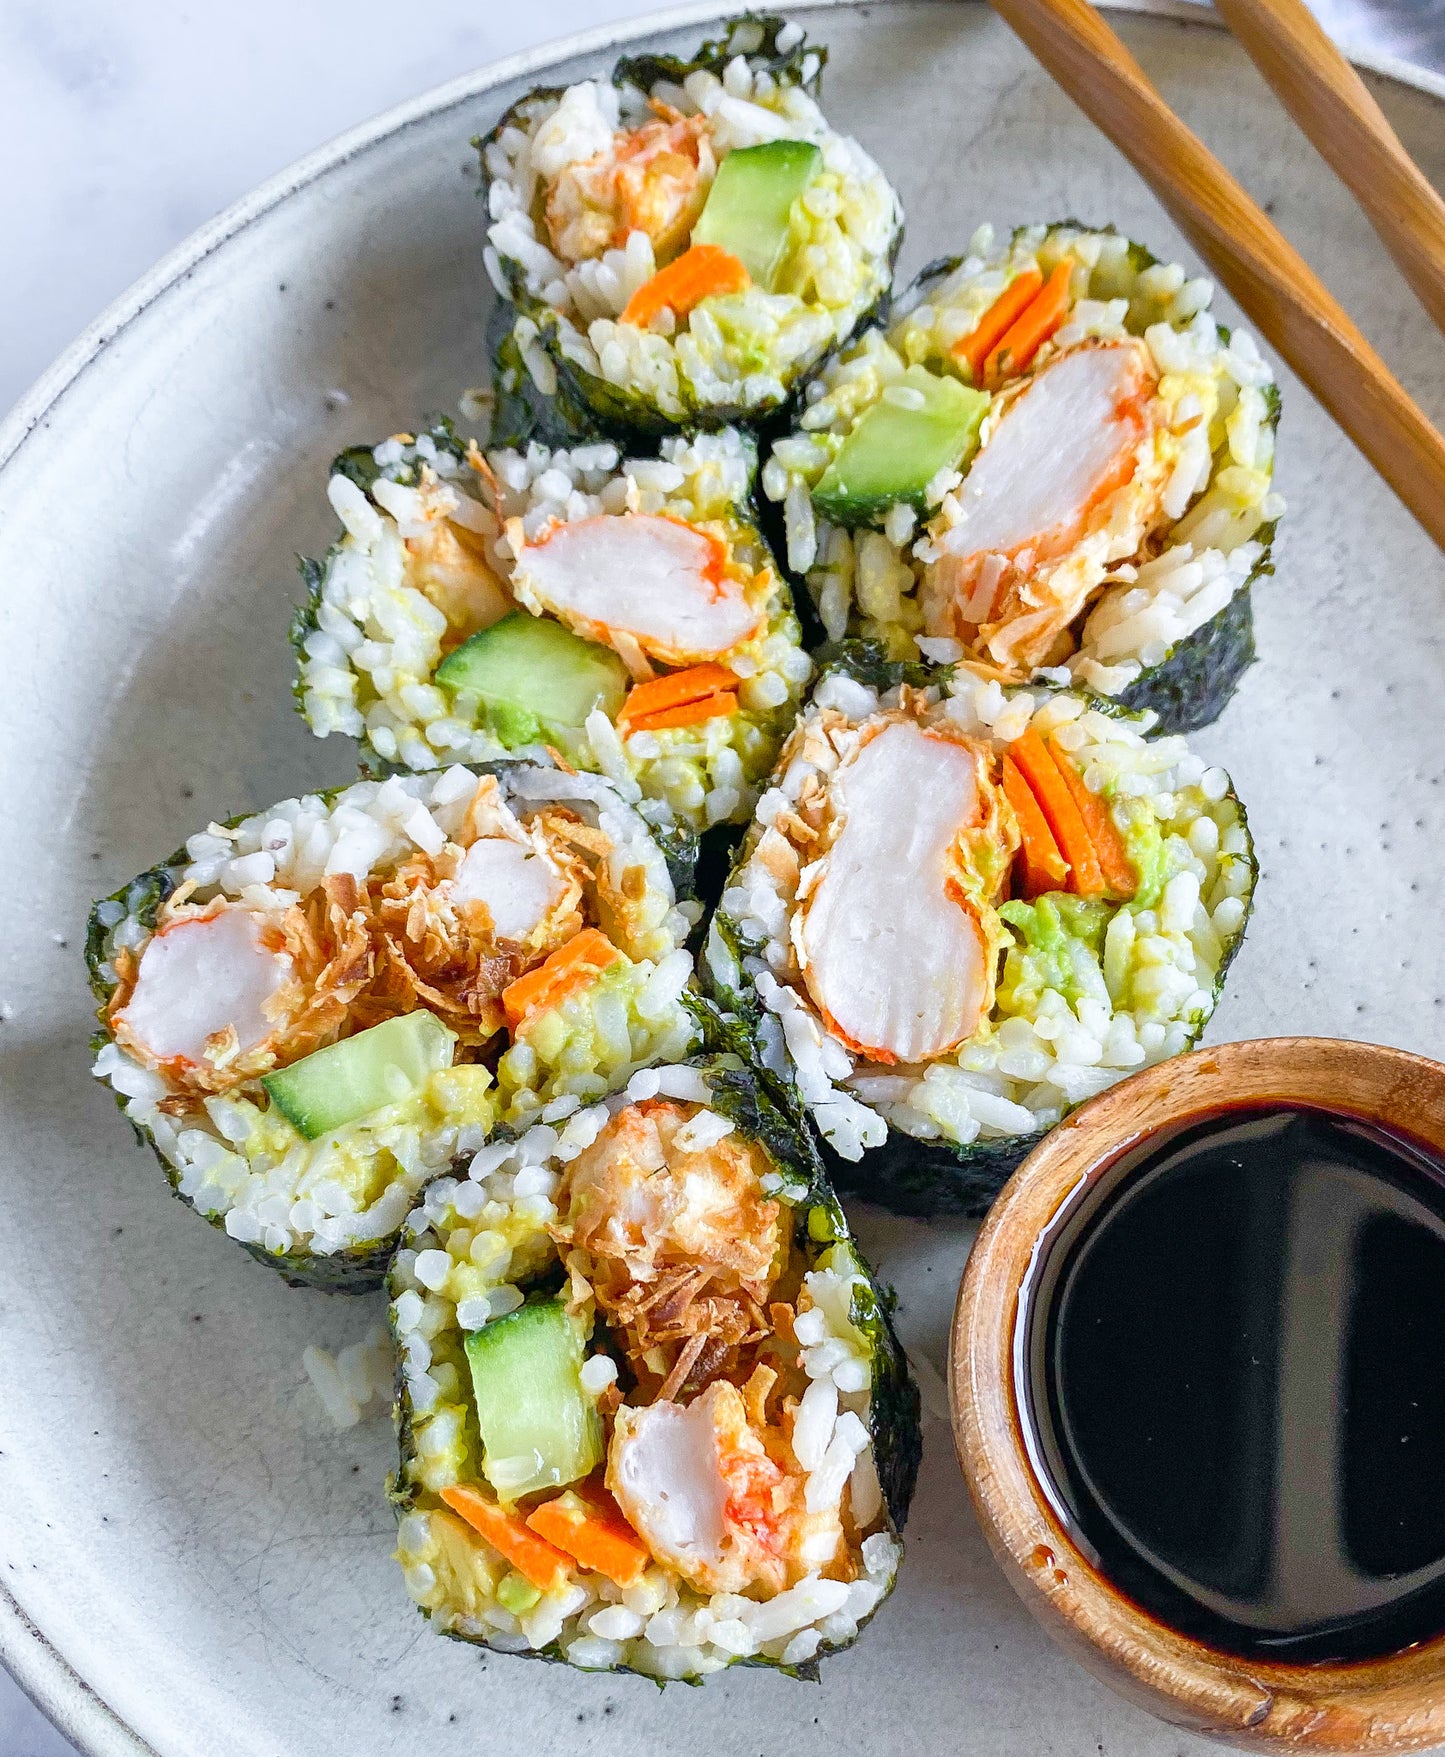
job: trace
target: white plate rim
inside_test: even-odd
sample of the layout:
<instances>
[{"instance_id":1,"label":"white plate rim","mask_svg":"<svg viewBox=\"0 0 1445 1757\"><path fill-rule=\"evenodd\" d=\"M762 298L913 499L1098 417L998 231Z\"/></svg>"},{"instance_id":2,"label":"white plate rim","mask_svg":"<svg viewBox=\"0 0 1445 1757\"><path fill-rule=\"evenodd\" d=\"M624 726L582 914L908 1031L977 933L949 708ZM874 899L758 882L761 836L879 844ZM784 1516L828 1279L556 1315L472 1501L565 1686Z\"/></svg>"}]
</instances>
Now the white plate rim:
<instances>
[{"instance_id":1,"label":"white plate rim","mask_svg":"<svg viewBox=\"0 0 1445 1757\"><path fill-rule=\"evenodd\" d=\"M88 366L142 313L185 280L199 263L285 200L347 160L415 124L509 82L541 74L565 59L619 49L646 36L721 20L737 10L713 0L693 2L558 38L486 65L426 91L338 135L268 179L183 240L114 300L25 392L0 423L0 471L4 470ZM31 1699L86 1757L159 1757L158 1752L106 1703L0 1582L0 1662ZM1350 60L1358 67L1445 103L1445 77L1391 55L1351 51ZM1104 10L1143 14L1215 31L1227 29L1215 15L1189 0L1099 0ZM777 0L788 13L815 13L861 5L862 0Z\"/></svg>"}]
</instances>

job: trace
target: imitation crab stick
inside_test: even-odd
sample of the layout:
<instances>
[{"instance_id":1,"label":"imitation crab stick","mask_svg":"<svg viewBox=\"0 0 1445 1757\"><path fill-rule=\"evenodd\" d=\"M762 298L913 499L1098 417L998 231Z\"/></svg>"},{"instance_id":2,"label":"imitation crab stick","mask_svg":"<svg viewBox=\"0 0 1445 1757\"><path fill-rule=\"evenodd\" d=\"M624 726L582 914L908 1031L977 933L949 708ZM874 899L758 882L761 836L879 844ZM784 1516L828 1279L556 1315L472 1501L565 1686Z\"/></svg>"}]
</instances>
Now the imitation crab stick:
<instances>
[{"instance_id":1,"label":"imitation crab stick","mask_svg":"<svg viewBox=\"0 0 1445 1757\"><path fill-rule=\"evenodd\" d=\"M1073 263L1068 257L1055 266L1047 281L1002 336L985 361L984 372L986 382L995 382L1006 373L1015 374L1024 370L1040 347L1062 324L1067 313Z\"/></svg>"},{"instance_id":2,"label":"imitation crab stick","mask_svg":"<svg viewBox=\"0 0 1445 1757\"><path fill-rule=\"evenodd\" d=\"M1025 895L1031 898L1047 891L1064 889L1069 876L1069 870L1036 797L1012 757L1003 758L1003 791L1015 813L1021 837L1022 884Z\"/></svg>"},{"instance_id":3,"label":"imitation crab stick","mask_svg":"<svg viewBox=\"0 0 1445 1757\"><path fill-rule=\"evenodd\" d=\"M521 1519L508 1513L474 1487L458 1483L440 1490L441 1499L509 1562L513 1568L541 1592L555 1591L565 1584L571 1573L571 1563L568 1556L531 1530Z\"/></svg>"},{"instance_id":4,"label":"imitation crab stick","mask_svg":"<svg viewBox=\"0 0 1445 1757\"><path fill-rule=\"evenodd\" d=\"M1043 285L1043 273L1035 266L1031 265L1013 278L983 314L974 329L952 345L952 354L969 366L975 384L981 384L985 362Z\"/></svg>"},{"instance_id":5,"label":"imitation crab stick","mask_svg":"<svg viewBox=\"0 0 1445 1757\"><path fill-rule=\"evenodd\" d=\"M1101 897L1107 891L1101 866L1081 812L1051 750L1032 728L1009 747L1009 753L1036 798L1061 854L1070 867L1070 889L1085 897Z\"/></svg>"},{"instance_id":6,"label":"imitation crab stick","mask_svg":"<svg viewBox=\"0 0 1445 1757\"><path fill-rule=\"evenodd\" d=\"M695 244L640 286L631 296L619 321L645 329L666 307L679 319L688 314L703 299L716 295L744 291L750 284L749 273L740 259L716 245Z\"/></svg>"},{"instance_id":7,"label":"imitation crab stick","mask_svg":"<svg viewBox=\"0 0 1445 1757\"><path fill-rule=\"evenodd\" d=\"M649 1552L605 1492L589 1490L585 1497L571 1490L535 1508L527 1517L528 1526L551 1545L573 1557L582 1567L601 1574L624 1589L635 1585L648 1566Z\"/></svg>"},{"instance_id":8,"label":"imitation crab stick","mask_svg":"<svg viewBox=\"0 0 1445 1757\"><path fill-rule=\"evenodd\" d=\"M714 663L704 663L633 686L616 721L619 729L625 733L694 723L736 710L738 678L724 666Z\"/></svg>"},{"instance_id":9,"label":"imitation crab stick","mask_svg":"<svg viewBox=\"0 0 1445 1757\"><path fill-rule=\"evenodd\" d=\"M1138 879L1122 836L1115 823L1107 801L1086 786L1083 777L1065 751L1050 741L1053 756L1083 820L1091 842L1098 856L1104 884L1110 896L1121 899L1133 898L1138 888Z\"/></svg>"},{"instance_id":10,"label":"imitation crab stick","mask_svg":"<svg viewBox=\"0 0 1445 1757\"><path fill-rule=\"evenodd\" d=\"M552 954L539 966L508 986L502 993L502 1003L509 1025L514 1032L528 1015L554 1007L589 982L622 955L600 930L589 928L580 932Z\"/></svg>"}]
</instances>

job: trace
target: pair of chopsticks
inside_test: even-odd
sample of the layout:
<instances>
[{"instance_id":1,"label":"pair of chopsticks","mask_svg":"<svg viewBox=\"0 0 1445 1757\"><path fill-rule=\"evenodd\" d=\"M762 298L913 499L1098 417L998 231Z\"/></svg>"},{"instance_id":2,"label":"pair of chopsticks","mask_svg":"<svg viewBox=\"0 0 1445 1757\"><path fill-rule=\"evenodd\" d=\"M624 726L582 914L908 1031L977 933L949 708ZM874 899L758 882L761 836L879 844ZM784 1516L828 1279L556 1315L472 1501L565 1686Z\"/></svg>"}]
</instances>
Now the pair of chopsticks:
<instances>
[{"instance_id":1,"label":"pair of chopsticks","mask_svg":"<svg viewBox=\"0 0 1445 1757\"><path fill-rule=\"evenodd\" d=\"M1249 317L1387 481L1438 545L1445 550L1445 442L1309 266L1233 176L1169 109L1133 57L1087 0L989 0L992 5L1095 124L1127 156ZM1305 133L1352 191L1436 324L1445 330L1445 205L1411 160L1366 88L1301 0L1216 0L1216 7Z\"/></svg>"}]
</instances>

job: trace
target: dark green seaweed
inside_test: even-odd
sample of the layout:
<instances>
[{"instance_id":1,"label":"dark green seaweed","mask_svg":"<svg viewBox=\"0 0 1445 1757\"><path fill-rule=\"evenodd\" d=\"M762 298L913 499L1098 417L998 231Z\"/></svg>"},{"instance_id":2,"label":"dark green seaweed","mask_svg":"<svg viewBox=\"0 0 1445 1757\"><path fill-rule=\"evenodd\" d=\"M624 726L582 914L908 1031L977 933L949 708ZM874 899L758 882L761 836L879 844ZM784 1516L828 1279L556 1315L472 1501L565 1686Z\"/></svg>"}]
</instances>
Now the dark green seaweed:
<instances>
[{"instance_id":1,"label":"dark green seaweed","mask_svg":"<svg viewBox=\"0 0 1445 1757\"><path fill-rule=\"evenodd\" d=\"M515 313L511 305L499 299L491 306L486 327L486 347L491 370L493 400L487 441L489 447L522 449L534 442L553 450L584 444L596 436L596 425L588 407L576 399L572 385L559 377L558 394L548 399L540 393L523 359L514 332Z\"/></svg>"},{"instance_id":2,"label":"dark green seaweed","mask_svg":"<svg viewBox=\"0 0 1445 1757\"><path fill-rule=\"evenodd\" d=\"M88 918L84 953L88 977L102 1028L92 1039L93 1054L110 1038L106 1028L109 1006L116 984L103 971L105 944L110 930L99 918L100 909L113 902L153 931L160 908L178 887L190 857L183 846L168 858L95 903ZM343 1293L369 1293L383 1287L395 1241L392 1237L325 1255L304 1251L272 1253L256 1242L235 1241L260 1262L275 1270L290 1285ZM665 835L652 832L663 851L679 898L689 898L697 856L697 837L680 829ZM179 1176L146 1133L126 1118L137 1139L154 1153L175 1196L194 1212L199 1212L179 1188ZM474 773L504 773L517 763L468 764ZM346 789L342 785L316 794L328 803ZM224 1233L224 1215L201 1215L211 1225ZM224 821L231 828L252 813L242 813ZM123 1095L112 1092L118 1109L125 1115Z\"/></svg>"},{"instance_id":3,"label":"dark green seaweed","mask_svg":"<svg viewBox=\"0 0 1445 1757\"><path fill-rule=\"evenodd\" d=\"M885 1142L853 1162L843 1158L808 1119L826 1175L837 1190L900 1214L922 1218L945 1216L982 1217L1012 1173L1049 1131L1008 1138L981 1138L967 1144L917 1139L890 1126ZM691 1003L707 1047L748 1059L785 1110L804 1116L807 1108L790 1070L770 1045L764 1011L746 971L746 960L762 956L762 946L750 941L720 908L713 913L699 964L703 993ZM947 685L953 669L890 659L879 643L850 640L828 647L820 657L819 679L836 670L883 692L905 683L917 688ZM1244 917L1216 972L1213 997L1218 1000L1231 964L1242 944L1255 899L1252 886ZM1092 705L1100 712L1122 716L1128 709L1117 700L1094 698ZM1248 828L1247 812L1236 796L1242 823ZM750 850L746 839L739 849L739 863ZM1257 861L1251 853L1251 864L1257 878Z\"/></svg>"},{"instance_id":4,"label":"dark green seaweed","mask_svg":"<svg viewBox=\"0 0 1445 1757\"><path fill-rule=\"evenodd\" d=\"M361 1294L377 1291L383 1284L394 1241L388 1240L322 1256L307 1252L270 1253L259 1243L234 1240L255 1259L280 1274L288 1285L330 1292ZM166 860L132 880L93 906L87 924L85 958L91 990L97 1001L97 1015L104 1027L115 984L103 972L105 943L109 930L98 918L102 904L113 902L153 930L159 909L178 887L189 858L183 846ZM195 1214L200 1212L179 1189L179 1176L150 1137L126 1117L138 1141L150 1149L163 1170L173 1195ZM218 1231L225 1233L224 1215L199 1215ZM91 1039L94 1052L111 1039L103 1029ZM123 1117L125 1099L113 1090L114 1100ZM237 817L227 820L227 828L242 820Z\"/></svg>"},{"instance_id":5,"label":"dark green seaweed","mask_svg":"<svg viewBox=\"0 0 1445 1757\"><path fill-rule=\"evenodd\" d=\"M720 893L735 847L746 826L729 822L698 831L685 826L651 827L680 896L698 898L711 907ZM498 379L493 408L493 431L488 449L522 448L534 442L550 449L572 447L583 441L580 435L557 430L524 369L519 366L527 390L513 392ZM798 611L790 577L778 562L776 544L762 522L766 504L759 492L757 442L749 432L739 435L747 458L747 491L732 505L731 520L742 540L755 545L785 590L784 605ZM338 539L320 561L303 556L296 558L306 595L293 614L288 636L296 661L291 693L298 713L310 725L300 670L308 637L318 628L326 571L341 547ZM374 447L362 444L348 448L335 458L331 473L345 475L372 500L375 483L383 478L411 487L418 485L422 469L413 455L383 466L375 462ZM447 417L436 417L421 432L427 433L437 448L463 462L469 449ZM413 772L403 760L380 758L367 739L361 740L360 771L373 780ZM473 768L505 767L507 758L492 764L472 764ZM509 331L502 348L515 350ZM494 430L500 421L507 431L499 436ZM535 745L535 760L546 760ZM519 753L513 760L528 760Z\"/></svg>"},{"instance_id":6,"label":"dark green seaweed","mask_svg":"<svg viewBox=\"0 0 1445 1757\"><path fill-rule=\"evenodd\" d=\"M298 668L308 636L317 630L326 566L340 545L335 543L321 560L301 555L295 558L306 595L293 613L287 636L298 666L292 681L292 695L297 712L306 720L305 693ZM383 476L412 488L418 485L421 473L415 461L402 460L386 467L376 464L373 445L359 444L346 448L333 459L329 475L344 475L370 498L372 487ZM429 435L439 451L447 451L460 461L466 457L467 446L457 433L453 422L447 416L434 416L417 431ZM381 780L391 773L409 773L404 764L384 764L364 746L360 764L363 775Z\"/></svg>"},{"instance_id":7,"label":"dark green seaweed","mask_svg":"<svg viewBox=\"0 0 1445 1757\"><path fill-rule=\"evenodd\" d=\"M1273 525L1260 532L1265 552L1247 580L1215 616L1175 645L1163 661L1148 669L1116 698L1122 707L1134 712L1151 709L1159 715L1158 734L1186 733L1210 725L1223 712L1244 673L1256 657L1252 600L1253 583L1274 571L1271 555Z\"/></svg>"},{"instance_id":8,"label":"dark green seaweed","mask_svg":"<svg viewBox=\"0 0 1445 1757\"><path fill-rule=\"evenodd\" d=\"M788 21L781 16L748 12L725 21L722 36L703 42L693 57L685 59L676 55L648 53L620 58L612 78L617 86L631 85L644 94L661 80L680 86L693 71L707 71L720 78L729 62L741 53L751 64L761 62L779 84L799 85L817 100L820 92L822 72L829 56L826 47L810 47L803 37L787 51L779 51L776 40ZM811 55L816 63L813 73L804 79L804 64Z\"/></svg>"},{"instance_id":9,"label":"dark green seaweed","mask_svg":"<svg viewBox=\"0 0 1445 1757\"><path fill-rule=\"evenodd\" d=\"M507 293L487 325L489 354L498 377L498 403L494 418L494 443L524 443L533 436L548 444L572 444L597 435L636 445L638 436L656 439L687 429L713 430L742 423L780 434L799 411L805 385L872 323L886 322L892 287L887 284L844 339L796 377L784 397L753 404L704 404L691 409L683 420L674 420L654 408L641 394L616 386L565 357L559 343L557 311L528 291L520 264L499 258ZM719 75L739 52L752 62L762 61L780 83L799 84L816 98L827 51L800 41L785 53L777 49L777 37L788 21L779 16L748 13L727 21L720 37L703 43L693 57L649 54L621 58L613 71L613 83L647 92L658 80L680 85L691 72L702 70ZM537 324L539 339L558 375L556 392L549 395L538 390L523 362L508 307ZM561 96L563 87L541 87L518 100L486 135L474 139L481 165L480 195L486 200L492 180L485 149L538 102ZM888 267L895 263L904 232L901 223L891 245ZM810 56L817 64L805 81L802 68ZM739 47L739 36L758 45L753 50Z\"/></svg>"},{"instance_id":10,"label":"dark green seaweed","mask_svg":"<svg viewBox=\"0 0 1445 1757\"><path fill-rule=\"evenodd\" d=\"M843 1194L883 1206L894 1213L920 1218L951 1217L982 1218L1013 1172L1048 1132L1042 1130L1023 1137L975 1141L963 1147L936 1140L922 1141L890 1128L883 1146L869 1150L862 1161L847 1161L820 1137L820 1149L830 1178Z\"/></svg>"},{"instance_id":11,"label":"dark green seaweed","mask_svg":"<svg viewBox=\"0 0 1445 1757\"><path fill-rule=\"evenodd\" d=\"M1255 537L1264 551L1247 579L1221 611L1174 646L1162 661L1144 671L1114 699L1130 712L1153 710L1159 717L1155 732L1161 735L1187 733L1212 724L1224 710L1256 655L1251 589L1274 570L1272 548L1278 521L1261 526ZM901 313L924 301L928 291L952 274L966 258L958 254L935 258L921 269L893 305ZM789 578L810 638L818 628L817 615L805 583L789 571ZM1277 428L1281 407L1279 387L1272 381L1264 390L1267 427ZM1151 266L1159 260L1143 245L1131 242L1131 260L1136 270ZM1073 218L1051 223L1050 229L1061 226L1087 231L1114 231L1113 226L1093 227ZM846 641L842 646L824 645L818 656L821 664L857 645ZM1227 344L1232 331L1217 323L1218 334ZM786 543L776 541L777 553L786 556Z\"/></svg>"}]
</instances>

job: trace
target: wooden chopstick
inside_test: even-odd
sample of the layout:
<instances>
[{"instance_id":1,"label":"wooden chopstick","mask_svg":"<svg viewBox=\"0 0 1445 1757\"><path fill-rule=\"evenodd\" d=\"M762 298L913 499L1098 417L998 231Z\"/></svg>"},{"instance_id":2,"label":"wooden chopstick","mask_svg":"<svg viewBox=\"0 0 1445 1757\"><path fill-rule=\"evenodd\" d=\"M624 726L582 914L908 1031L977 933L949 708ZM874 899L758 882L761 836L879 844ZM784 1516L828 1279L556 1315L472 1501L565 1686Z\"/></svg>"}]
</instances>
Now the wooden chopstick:
<instances>
[{"instance_id":1,"label":"wooden chopstick","mask_svg":"<svg viewBox=\"0 0 1445 1757\"><path fill-rule=\"evenodd\" d=\"M1262 334L1274 346L1401 498L1437 544L1445 550L1445 443L1313 271L1234 178L1169 109L1120 40L1086 0L990 0L993 6L1086 114L1134 165Z\"/></svg>"},{"instance_id":2,"label":"wooden chopstick","mask_svg":"<svg viewBox=\"0 0 1445 1757\"><path fill-rule=\"evenodd\" d=\"M1411 159L1365 85L1302 0L1214 0L1217 9L1296 122L1358 200L1380 238L1439 328L1445 331L1445 202Z\"/></svg>"}]
</instances>

